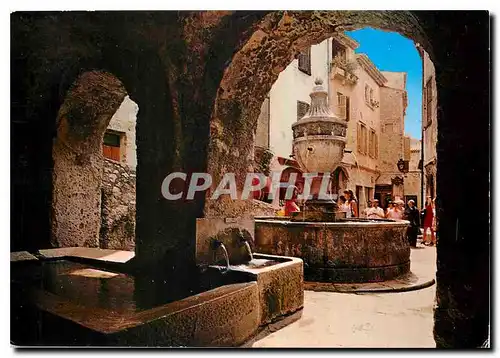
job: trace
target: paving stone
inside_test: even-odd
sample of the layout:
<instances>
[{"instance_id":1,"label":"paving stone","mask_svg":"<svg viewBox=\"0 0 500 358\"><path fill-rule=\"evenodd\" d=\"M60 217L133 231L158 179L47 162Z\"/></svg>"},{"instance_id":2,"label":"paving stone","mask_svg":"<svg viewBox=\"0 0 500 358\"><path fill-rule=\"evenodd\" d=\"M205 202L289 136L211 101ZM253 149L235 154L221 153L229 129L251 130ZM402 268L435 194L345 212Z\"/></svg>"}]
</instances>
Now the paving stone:
<instances>
[{"instance_id":1,"label":"paving stone","mask_svg":"<svg viewBox=\"0 0 500 358\"><path fill-rule=\"evenodd\" d=\"M330 292L305 291L305 301L302 316L299 320L253 343L252 347L335 347L358 348L434 348L435 344L433 336L433 309L435 302L435 285L427 288L411 292L354 294ZM418 264L420 272L426 271L428 275L434 275L436 268L436 248L426 248L422 250L412 250L412 256Z\"/></svg>"}]
</instances>

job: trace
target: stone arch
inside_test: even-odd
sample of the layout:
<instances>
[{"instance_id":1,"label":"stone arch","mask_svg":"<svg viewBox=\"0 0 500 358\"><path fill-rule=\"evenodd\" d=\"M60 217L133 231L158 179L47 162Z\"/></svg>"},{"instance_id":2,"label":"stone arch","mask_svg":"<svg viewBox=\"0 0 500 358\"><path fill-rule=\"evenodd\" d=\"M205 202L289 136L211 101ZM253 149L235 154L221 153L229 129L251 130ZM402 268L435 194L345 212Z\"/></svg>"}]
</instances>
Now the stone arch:
<instances>
[{"instance_id":1,"label":"stone arch","mask_svg":"<svg viewBox=\"0 0 500 358\"><path fill-rule=\"evenodd\" d=\"M243 184L245 173L252 169L253 136L262 102L281 71L306 47L319 43L340 31L350 30L367 26L398 32L420 44L429 54L433 53L424 31L413 14L407 11L277 11L269 13L247 30L248 35L236 50L231 61L225 69L218 89L210 124L210 139L208 157L208 171L213 175L213 182L218 183L223 174L222 170L236 173L238 188ZM250 203L241 201L223 204L227 198L221 197L217 204L209 200L205 204L204 212L206 216L221 215L226 216L237 215L249 211L244 209Z\"/></svg>"},{"instance_id":2,"label":"stone arch","mask_svg":"<svg viewBox=\"0 0 500 358\"><path fill-rule=\"evenodd\" d=\"M476 123L484 137L488 137L488 71L484 61L488 56L488 22L486 14L460 13L440 13L397 11L277 12L267 14L243 32L230 63L225 68L214 105L210 124L211 132L208 160L208 169L216 181L226 172L244 173L253 168L249 155L252 151L253 134L262 100L279 74L299 51L328 37L334 32L368 26L397 32L415 41L428 53L436 68L437 91L439 100L438 121L437 161L438 174L436 178L439 233L436 298L434 336L438 347L478 347L488 335L488 292L489 272L488 219L486 213L479 220L484 224L483 240L476 240L479 225L469 220L465 213L466 194L470 189L471 183L480 184L484 191L483 207L488 207L487 195L488 141L470 137L467 115L474 118L478 112L481 120ZM222 201L218 203L207 201L203 209L206 216L230 216L243 215L248 212L249 202ZM478 84L474 82L476 69L484 76ZM472 103L474 97L474 106L457 106L453 103ZM457 197L457 193L464 193L462 201ZM457 147L458 140L468 144ZM469 165L463 168L464 157ZM470 256L471 246L476 251ZM237 176L239 183L244 179ZM457 178L459 172L464 174Z\"/></svg>"},{"instance_id":3,"label":"stone arch","mask_svg":"<svg viewBox=\"0 0 500 358\"><path fill-rule=\"evenodd\" d=\"M333 179L332 184L332 193L341 195L340 192L346 189L350 178L348 172L345 167L341 166L338 166L335 170L332 175Z\"/></svg>"},{"instance_id":4,"label":"stone arch","mask_svg":"<svg viewBox=\"0 0 500 358\"><path fill-rule=\"evenodd\" d=\"M99 242L99 235L101 216L101 192L103 159L102 152L102 144L104 133L110 120L121 104L127 94L124 86L118 78L108 72L100 71L91 71L81 74L70 88L58 113L56 124L57 135L54 141L52 154L54 163L53 174L52 208L51 219L52 243L54 247L77 246L97 247Z\"/></svg>"}]
</instances>

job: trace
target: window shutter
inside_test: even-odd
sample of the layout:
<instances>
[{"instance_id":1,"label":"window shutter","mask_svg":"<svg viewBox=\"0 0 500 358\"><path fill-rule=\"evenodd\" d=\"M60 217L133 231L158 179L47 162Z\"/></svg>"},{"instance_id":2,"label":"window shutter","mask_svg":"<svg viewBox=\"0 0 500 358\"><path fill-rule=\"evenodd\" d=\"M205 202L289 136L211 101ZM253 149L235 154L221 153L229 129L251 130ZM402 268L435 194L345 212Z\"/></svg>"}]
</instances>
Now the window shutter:
<instances>
[{"instance_id":1,"label":"window shutter","mask_svg":"<svg viewBox=\"0 0 500 358\"><path fill-rule=\"evenodd\" d=\"M378 158L379 155L378 154L379 151L378 146L378 136L375 132L374 138L375 144L375 150L374 157L377 158Z\"/></svg>"},{"instance_id":2,"label":"window shutter","mask_svg":"<svg viewBox=\"0 0 500 358\"><path fill-rule=\"evenodd\" d=\"M347 120L347 98L345 95L339 94L338 93L337 100L337 115L338 115L340 119L344 119Z\"/></svg>"},{"instance_id":3,"label":"window shutter","mask_svg":"<svg viewBox=\"0 0 500 358\"><path fill-rule=\"evenodd\" d=\"M361 129L361 125L359 122L357 125L357 149L358 153L362 154L362 140Z\"/></svg>"},{"instance_id":4,"label":"window shutter","mask_svg":"<svg viewBox=\"0 0 500 358\"><path fill-rule=\"evenodd\" d=\"M302 52L298 55L298 69L303 72L309 75L311 75L311 47L309 47L306 51Z\"/></svg>"},{"instance_id":5,"label":"window shutter","mask_svg":"<svg viewBox=\"0 0 500 358\"><path fill-rule=\"evenodd\" d=\"M410 138L408 137L404 137L404 150L403 157L405 161L409 161L410 159L411 154L410 149Z\"/></svg>"},{"instance_id":6,"label":"window shutter","mask_svg":"<svg viewBox=\"0 0 500 358\"><path fill-rule=\"evenodd\" d=\"M297 101L297 120L298 120L305 116L309 110L310 105L308 103L300 101Z\"/></svg>"},{"instance_id":7,"label":"window shutter","mask_svg":"<svg viewBox=\"0 0 500 358\"><path fill-rule=\"evenodd\" d=\"M366 126L363 125L362 129L363 133L363 152L365 155L368 154L368 132Z\"/></svg>"}]
</instances>

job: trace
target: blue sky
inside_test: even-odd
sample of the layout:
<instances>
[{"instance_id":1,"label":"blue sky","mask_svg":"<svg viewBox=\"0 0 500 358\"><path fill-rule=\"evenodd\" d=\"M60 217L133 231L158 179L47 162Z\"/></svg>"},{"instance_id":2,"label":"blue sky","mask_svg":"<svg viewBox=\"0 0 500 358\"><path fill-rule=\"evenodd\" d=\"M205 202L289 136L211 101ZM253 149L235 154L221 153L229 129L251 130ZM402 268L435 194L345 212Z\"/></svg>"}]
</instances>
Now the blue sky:
<instances>
[{"instance_id":1,"label":"blue sky","mask_svg":"<svg viewBox=\"0 0 500 358\"><path fill-rule=\"evenodd\" d=\"M405 121L405 132L414 138L421 139L421 112L422 90L422 62L417 50L413 41L395 32L389 32L368 28L346 32L346 34L358 42L360 45L355 53L363 53L367 54L371 61L382 71L407 72L407 79L408 105Z\"/></svg>"}]
</instances>

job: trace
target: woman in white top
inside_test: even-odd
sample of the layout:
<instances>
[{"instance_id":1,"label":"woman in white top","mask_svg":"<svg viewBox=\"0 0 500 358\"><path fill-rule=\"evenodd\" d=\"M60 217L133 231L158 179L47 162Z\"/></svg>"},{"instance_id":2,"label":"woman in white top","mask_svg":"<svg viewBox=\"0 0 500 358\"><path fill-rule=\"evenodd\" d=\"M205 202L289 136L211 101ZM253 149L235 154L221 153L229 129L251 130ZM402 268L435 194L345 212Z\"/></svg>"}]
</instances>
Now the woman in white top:
<instances>
[{"instance_id":1,"label":"woman in white top","mask_svg":"<svg viewBox=\"0 0 500 358\"><path fill-rule=\"evenodd\" d=\"M341 212L345 212L346 214L346 218L350 218L351 216L351 212L349 204L347 204L347 200L346 199L343 195L339 197L338 202L338 210Z\"/></svg>"},{"instance_id":2,"label":"woman in white top","mask_svg":"<svg viewBox=\"0 0 500 358\"><path fill-rule=\"evenodd\" d=\"M347 213L347 218L358 217L358 210L357 203L356 199L352 190L344 190L344 195L346 199L346 204L348 205L349 209Z\"/></svg>"}]
</instances>

